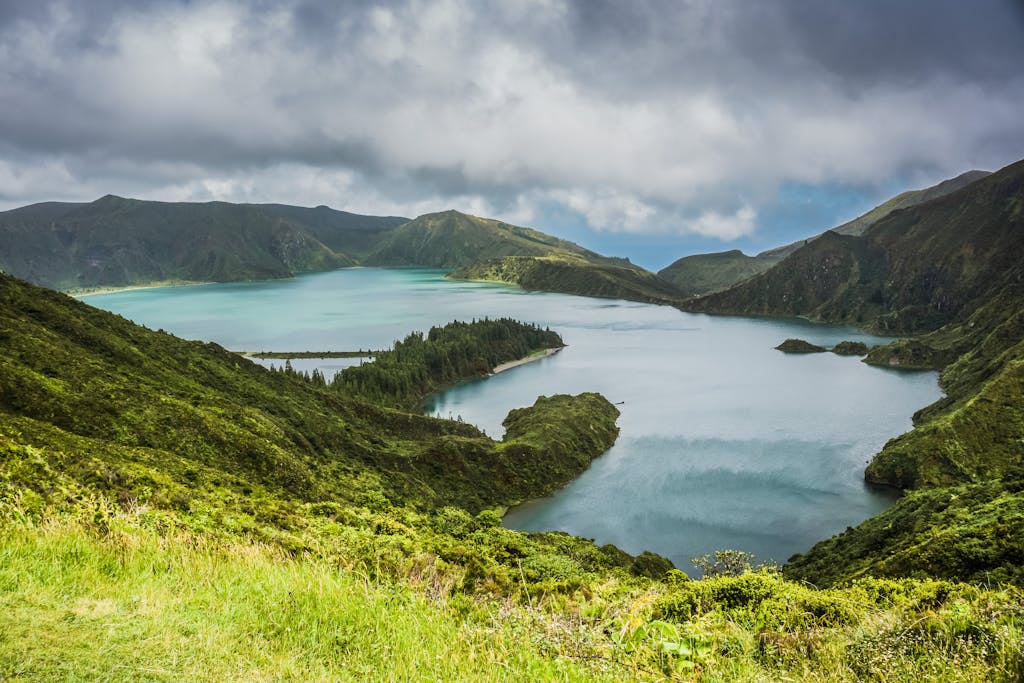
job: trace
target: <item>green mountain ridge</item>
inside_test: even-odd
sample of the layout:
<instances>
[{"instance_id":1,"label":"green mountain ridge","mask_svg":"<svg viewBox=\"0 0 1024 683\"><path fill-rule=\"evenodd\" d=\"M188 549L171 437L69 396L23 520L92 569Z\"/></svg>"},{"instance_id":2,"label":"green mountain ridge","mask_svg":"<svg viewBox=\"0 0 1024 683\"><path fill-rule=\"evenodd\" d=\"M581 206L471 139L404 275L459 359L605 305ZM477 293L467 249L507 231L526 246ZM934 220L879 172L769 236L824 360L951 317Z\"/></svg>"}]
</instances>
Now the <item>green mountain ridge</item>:
<instances>
[{"instance_id":1,"label":"green mountain ridge","mask_svg":"<svg viewBox=\"0 0 1024 683\"><path fill-rule=\"evenodd\" d=\"M698 296L724 290L767 270L821 235L764 251L754 256L748 256L737 250L708 254L699 254L683 257L658 272L659 276L675 284L689 296ZM826 231L846 235L860 235L873 225L893 212L935 199L955 191L987 176L990 172L972 170L928 188L908 191L894 197L855 219Z\"/></svg>"},{"instance_id":2,"label":"green mountain ridge","mask_svg":"<svg viewBox=\"0 0 1024 683\"><path fill-rule=\"evenodd\" d=\"M583 293L591 288L609 293L600 295L649 301L667 301L679 298L669 285L656 281L653 275L623 259L605 257L573 243L530 229L452 211L424 215L414 220L397 217L360 216L322 206L310 208L278 204L180 203L152 202L108 196L91 203L43 203L0 213L0 270L45 286L69 291L159 283L251 280L285 277L348 266L423 267L455 269L496 258L522 256L564 259L576 267L597 266L595 285L589 287L576 282L588 275L581 269L569 278L535 278L534 285L568 293Z\"/></svg>"},{"instance_id":3,"label":"green mountain ridge","mask_svg":"<svg viewBox=\"0 0 1024 683\"><path fill-rule=\"evenodd\" d=\"M948 323L962 321L1008 285L1018 282L1022 267L1021 202L1024 162L1019 162L955 192L887 216L860 235L844 235L830 230L792 253L768 271L724 291L687 301L686 309L752 315L800 316L827 322L846 323L889 334L914 334L931 332Z\"/></svg>"},{"instance_id":4,"label":"green mountain ridge","mask_svg":"<svg viewBox=\"0 0 1024 683\"><path fill-rule=\"evenodd\" d=\"M357 261L340 247L350 247L354 254L365 248L368 239L406 219L366 217L323 208L311 209L273 205L239 205L222 202L198 203L170 203L126 199L109 195L87 204L44 203L0 213L0 270L52 288L71 290L107 286L124 286L169 281L229 281L289 277L295 274L355 265Z\"/></svg>"}]
</instances>

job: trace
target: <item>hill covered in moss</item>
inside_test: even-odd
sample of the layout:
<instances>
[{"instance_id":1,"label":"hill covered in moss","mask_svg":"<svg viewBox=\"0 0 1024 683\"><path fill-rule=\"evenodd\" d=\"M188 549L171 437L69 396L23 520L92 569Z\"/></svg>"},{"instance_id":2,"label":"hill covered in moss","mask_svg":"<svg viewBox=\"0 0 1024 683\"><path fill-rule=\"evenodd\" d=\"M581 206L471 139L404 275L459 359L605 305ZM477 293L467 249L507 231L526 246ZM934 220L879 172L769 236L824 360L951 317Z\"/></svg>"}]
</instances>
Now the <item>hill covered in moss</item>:
<instances>
[{"instance_id":1,"label":"hill covered in moss","mask_svg":"<svg viewBox=\"0 0 1024 683\"><path fill-rule=\"evenodd\" d=\"M60 471L108 481L116 498L134 497L147 480L146 468L156 466L172 479L162 487L186 498L205 489L194 486L205 472L232 495L259 487L304 500L350 500L370 494L424 509L457 503L474 511L544 493L566 477L554 477L563 457L588 461L610 447L616 434L614 408L595 395L548 398L516 418L527 426L531 418L559 426L564 438L561 452L554 444L494 442L469 425L392 410L360 397L358 383L343 379L330 389L292 373L273 373L217 346L185 342L163 333L150 331L56 293L0 276L3 327L0 396L6 435L60 457ZM557 335L509 320L438 329L434 334L486 338L497 331L503 344L479 343L468 364L518 359L520 353L560 345ZM375 377L381 389L403 397L403 373L389 370ZM548 448L544 458L529 459L534 445ZM449 481L445 468L461 471L461 476ZM545 482L537 488L518 483L527 479Z\"/></svg>"}]
</instances>

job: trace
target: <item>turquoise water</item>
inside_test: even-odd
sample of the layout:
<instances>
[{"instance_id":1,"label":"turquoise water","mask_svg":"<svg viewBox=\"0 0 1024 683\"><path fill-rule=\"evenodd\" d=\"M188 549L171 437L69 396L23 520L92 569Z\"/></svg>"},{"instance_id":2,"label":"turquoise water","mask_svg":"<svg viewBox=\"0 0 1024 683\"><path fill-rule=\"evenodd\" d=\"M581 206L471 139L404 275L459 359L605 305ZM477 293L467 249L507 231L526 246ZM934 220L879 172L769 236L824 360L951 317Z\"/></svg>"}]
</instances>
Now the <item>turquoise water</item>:
<instances>
[{"instance_id":1,"label":"turquoise water","mask_svg":"<svg viewBox=\"0 0 1024 683\"><path fill-rule=\"evenodd\" d=\"M570 346L554 356L442 393L427 406L431 413L465 419L500 438L502 419L511 408L531 404L537 395L598 391L619 405L621 434L615 446L574 482L550 497L513 508L504 519L507 526L528 530L562 530L632 551L655 550L690 571L689 558L725 548L745 550L764 560L780 561L888 507L893 494L867 487L862 480L863 466L886 440L911 428L911 413L940 397L935 372L908 373L865 366L859 359L828 354L786 355L772 348L789 336L827 345L846 339L876 343L885 341L850 329L787 321L696 315L646 304L523 291L498 285L448 282L435 270L349 269L285 280L137 290L87 297L86 301L148 326L242 350L302 351L383 348L410 332L457 319L508 316L552 327ZM350 359L334 359L312 363L326 372Z\"/></svg>"}]
</instances>

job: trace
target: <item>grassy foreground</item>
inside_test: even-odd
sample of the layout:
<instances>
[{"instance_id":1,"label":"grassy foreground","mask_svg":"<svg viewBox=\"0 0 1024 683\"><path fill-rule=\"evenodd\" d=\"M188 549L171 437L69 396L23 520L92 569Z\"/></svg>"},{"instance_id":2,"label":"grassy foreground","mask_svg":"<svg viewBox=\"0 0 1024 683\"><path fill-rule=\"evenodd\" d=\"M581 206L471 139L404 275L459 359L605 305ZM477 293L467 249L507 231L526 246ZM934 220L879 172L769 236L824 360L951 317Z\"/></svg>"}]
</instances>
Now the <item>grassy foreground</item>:
<instances>
[{"instance_id":1,"label":"grassy foreground","mask_svg":"<svg viewBox=\"0 0 1024 683\"><path fill-rule=\"evenodd\" d=\"M404 586L375 583L323 560L287 558L270 546L246 544L213 544L197 534L179 534L165 537L131 524L145 523L145 517L117 520L113 529L101 537L76 524L6 530L0 549L0 678L32 680L346 680L501 681L622 679L621 667L550 656L535 638L526 611L507 621L499 610L462 618L447 601L438 602Z\"/></svg>"},{"instance_id":2,"label":"grassy foreground","mask_svg":"<svg viewBox=\"0 0 1024 683\"><path fill-rule=\"evenodd\" d=\"M124 511L95 500L58 516L33 520L9 500L0 507L0 678L7 680L137 680L544 681L606 680L705 681L1017 681L1024 672L1024 597L1017 589L993 590L939 581L869 579L826 592L788 581L770 568L688 582L678 573L661 582L633 582L609 574L575 592L546 594L465 592L421 564L391 578L373 577L353 558L331 553L290 554L276 546L194 532L166 513L141 507Z\"/></svg>"}]
</instances>

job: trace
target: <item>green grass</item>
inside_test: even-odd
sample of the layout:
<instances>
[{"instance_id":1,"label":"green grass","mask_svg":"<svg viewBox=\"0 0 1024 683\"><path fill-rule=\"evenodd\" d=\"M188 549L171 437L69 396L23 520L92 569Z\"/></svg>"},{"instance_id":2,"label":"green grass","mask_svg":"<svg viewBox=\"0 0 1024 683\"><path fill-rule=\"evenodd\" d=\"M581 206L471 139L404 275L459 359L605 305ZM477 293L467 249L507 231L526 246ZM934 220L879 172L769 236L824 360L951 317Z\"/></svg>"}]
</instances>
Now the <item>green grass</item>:
<instances>
[{"instance_id":1,"label":"green grass","mask_svg":"<svg viewBox=\"0 0 1024 683\"><path fill-rule=\"evenodd\" d=\"M17 518L17 505L0 506L0 675L4 680L219 681L287 680L376 681L781 681L1017 681L1024 672L1024 603L1020 592L935 581L866 579L845 588L823 591L783 579L773 568L690 582L677 575L664 582L633 584L606 575L569 594L468 593L457 590L426 558L397 577L373 576L343 554L308 552L293 556L274 545L214 536L169 524L166 514L140 506L130 509L81 506L44 519Z\"/></svg>"},{"instance_id":2,"label":"green grass","mask_svg":"<svg viewBox=\"0 0 1024 683\"><path fill-rule=\"evenodd\" d=\"M502 611L471 608L472 618L464 618L449 600L436 600L399 584L381 584L322 560L287 557L273 547L254 544L216 544L200 535L182 534L163 537L116 518L114 527L102 538L75 524L6 530L0 548L0 677L6 680L221 681L238 680L455 681L622 680L627 670L599 659L569 658L550 651L550 643L538 642L525 612L506 620ZM586 642L572 645L585 651Z\"/></svg>"}]
</instances>

